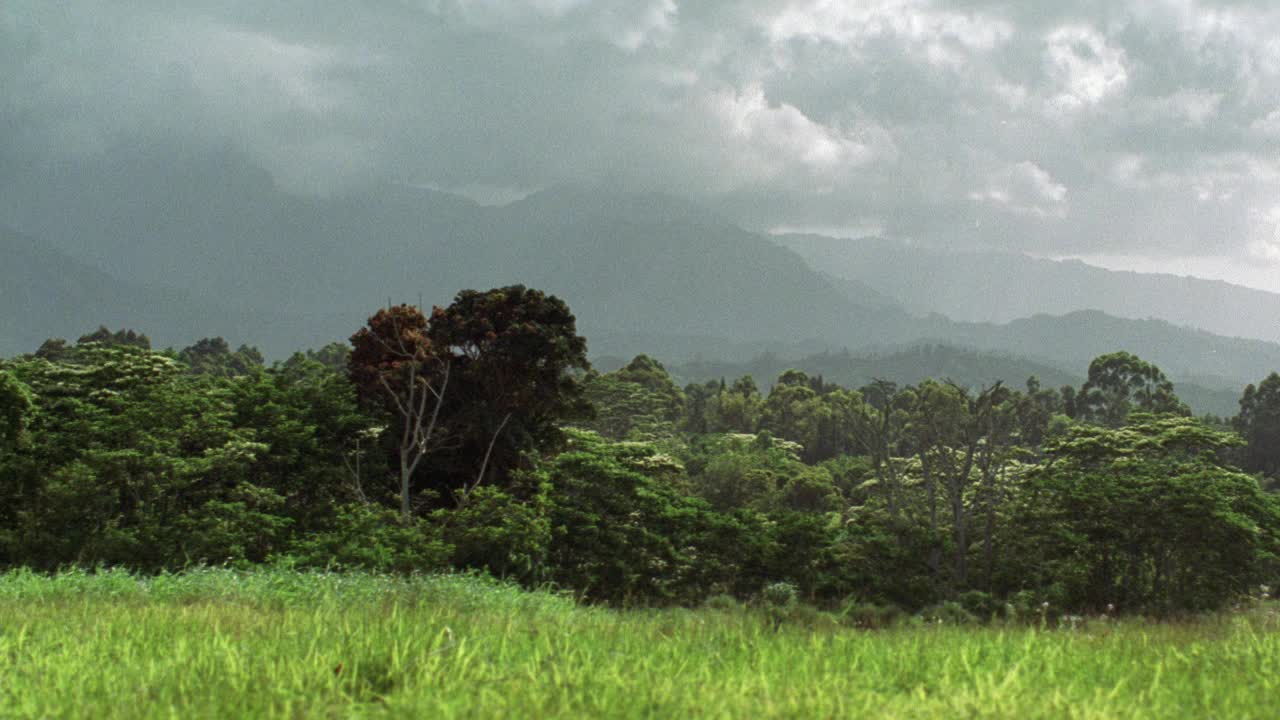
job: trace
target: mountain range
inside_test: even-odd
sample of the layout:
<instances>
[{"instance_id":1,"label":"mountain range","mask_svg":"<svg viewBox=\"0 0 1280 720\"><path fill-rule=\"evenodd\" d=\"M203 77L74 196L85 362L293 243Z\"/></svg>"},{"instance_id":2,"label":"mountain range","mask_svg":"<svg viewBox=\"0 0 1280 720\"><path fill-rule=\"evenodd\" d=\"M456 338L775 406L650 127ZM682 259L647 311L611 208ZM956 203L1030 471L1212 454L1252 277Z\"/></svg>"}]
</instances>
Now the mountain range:
<instances>
[{"instance_id":1,"label":"mountain range","mask_svg":"<svg viewBox=\"0 0 1280 720\"><path fill-rule=\"evenodd\" d=\"M1166 274L1107 270L1076 260L1051 260L1010 252L941 248L877 238L846 239L814 235L789 234L773 236L777 242L797 252L814 268L866 289L916 314L941 313L956 321L1004 323L1038 314L1061 314L1085 310L1098 310L1117 317L1137 319L1156 318L1220 335L1280 342L1280 295L1216 280Z\"/></svg>"},{"instance_id":2,"label":"mountain range","mask_svg":"<svg viewBox=\"0 0 1280 720\"><path fill-rule=\"evenodd\" d=\"M158 344L180 346L211 334L261 347L270 357L348 337L373 310L389 301L443 304L460 288L521 283L561 295L574 310L595 358L648 352L671 364L737 362L768 352L783 360L842 355L870 359L848 377L893 376L903 348L923 344L964 349L935 355L935 373L918 356L909 366L943 376L950 365L998 367L1079 378L1096 355L1124 348L1156 363L1177 381L1234 392L1280 367L1280 349L1249 321L1225 327L1224 311L1195 313L1204 287L1245 308L1235 314L1263 325L1274 295L1206 281L1143 275L1158 303L1098 292L1100 307L1090 307L1086 291L1072 302L1062 299L1079 272L1110 288L1137 284L1110 271L1015 256L923 252L919 256L885 241L853 242L807 236L774 237L750 232L693 204L661 195L558 187L503 206L484 206L459 196L405 184L382 184L323 198L286 194L264 173L233 153L138 149L103 157L90 167L41 169L0 189L0 221L18 229L0 231L1 356L31 350L49 335L75 336L103 324L147 331ZM1004 377L1019 386L1026 377Z\"/></svg>"}]
</instances>

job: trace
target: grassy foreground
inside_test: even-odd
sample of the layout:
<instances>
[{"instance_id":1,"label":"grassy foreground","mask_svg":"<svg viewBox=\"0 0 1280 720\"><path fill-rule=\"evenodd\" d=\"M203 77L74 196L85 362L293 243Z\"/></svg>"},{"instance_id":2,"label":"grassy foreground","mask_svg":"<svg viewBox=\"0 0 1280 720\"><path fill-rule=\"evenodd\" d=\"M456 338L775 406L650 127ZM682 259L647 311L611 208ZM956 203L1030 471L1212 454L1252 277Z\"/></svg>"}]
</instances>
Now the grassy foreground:
<instances>
[{"instance_id":1,"label":"grassy foreground","mask_svg":"<svg viewBox=\"0 0 1280 720\"><path fill-rule=\"evenodd\" d=\"M467 577L395 578L266 570L247 573L205 570L141 580L122 572L62 574L52 578L21 572L0 575L0 717L577 717L1192 718L1280 718L1280 624L1273 608L1173 625L1131 621L1092 624L1076 630L918 626L871 632L838 627L771 626L764 618L745 611L616 611L577 607L567 599Z\"/></svg>"}]
</instances>

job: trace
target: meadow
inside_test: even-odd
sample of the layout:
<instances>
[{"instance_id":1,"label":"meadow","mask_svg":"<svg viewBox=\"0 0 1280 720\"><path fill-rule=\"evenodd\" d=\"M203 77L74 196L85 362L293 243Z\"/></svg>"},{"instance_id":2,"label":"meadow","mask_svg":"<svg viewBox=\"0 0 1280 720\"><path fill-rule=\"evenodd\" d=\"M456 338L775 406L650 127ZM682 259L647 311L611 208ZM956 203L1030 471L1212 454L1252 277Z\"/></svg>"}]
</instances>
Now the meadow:
<instances>
[{"instance_id":1,"label":"meadow","mask_svg":"<svg viewBox=\"0 0 1280 720\"><path fill-rule=\"evenodd\" d=\"M1271 605L1177 622L1093 619L1076 626L996 625L964 626L915 620L873 632L845 626L837 616L807 612L789 620L742 607L621 611L580 606L561 594L527 591L480 577L455 575L405 577L263 569L246 572L206 569L149 577L113 572L68 571L52 576L18 570L0 576L0 717L209 717L619 717L1150 718L1183 717L1272 718L1280 716L1280 621Z\"/></svg>"}]
</instances>

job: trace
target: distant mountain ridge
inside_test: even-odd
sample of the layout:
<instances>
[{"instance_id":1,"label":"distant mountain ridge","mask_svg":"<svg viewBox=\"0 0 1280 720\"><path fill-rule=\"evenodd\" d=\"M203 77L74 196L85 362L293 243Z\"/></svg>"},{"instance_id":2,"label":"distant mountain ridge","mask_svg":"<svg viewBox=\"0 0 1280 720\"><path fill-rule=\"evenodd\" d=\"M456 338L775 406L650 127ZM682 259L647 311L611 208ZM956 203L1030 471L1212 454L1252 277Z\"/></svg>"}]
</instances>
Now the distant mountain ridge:
<instances>
[{"instance_id":1,"label":"distant mountain ridge","mask_svg":"<svg viewBox=\"0 0 1280 720\"><path fill-rule=\"evenodd\" d=\"M750 232L678 198L573 188L545 190L503 207L482 206L461 197L399 184L380 185L329 198L292 196L277 189L266 175L234 156L144 157L144 162L163 165L163 182L113 156L97 168L0 188L0 217L58 249L30 266L47 282L26 285L27 296L4 295L4 317L19 327L0 331L30 349L37 338L89 331L101 323L128 325L157 337L222 334L234 343L253 343L272 356L345 338L386 301L446 304L458 289L520 283L552 292L570 303L595 356L649 352L673 363L692 359L741 361L769 348L791 358L844 348L863 353L922 342L1013 354L1072 375L1083 373L1091 357L1119 349L1130 350L1163 367L1173 378L1236 390L1280 367L1280 344L1223 338L1156 320L1125 320L1098 313L1035 316L1004 324L958 323L942 315L911 313L869 273L855 274L833 259L817 269L778 239ZM910 275L918 269L883 267L882 274ZM929 283L948 283L940 267ZM58 310L10 312L43 305Z\"/></svg>"},{"instance_id":2,"label":"distant mountain ridge","mask_svg":"<svg viewBox=\"0 0 1280 720\"><path fill-rule=\"evenodd\" d=\"M235 337L247 322L268 322L265 315L252 318L194 299L181 292L131 284L74 259L25 234L0 225L0 321L0 357L34 351L43 340L52 337L76 338L104 324L117 328L129 327L150 333L156 345L185 345L203 336L222 334Z\"/></svg>"},{"instance_id":3,"label":"distant mountain ridge","mask_svg":"<svg viewBox=\"0 0 1280 720\"><path fill-rule=\"evenodd\" d=\"M1059 315L1083 310L1098 310L1113 316L1134 319L1155 318L1229 337L1244 337L1280 343L1280 295L1220 281L1174 275L1106 270L1075 260L1048 260L1011 252L943 249L875 238L847 239L793 234L773 236L778 243L799 253L815 269L871 288L916 314L940 313L956 321L1004 323L1039 314Z\"/></svg>"}]
</instances>

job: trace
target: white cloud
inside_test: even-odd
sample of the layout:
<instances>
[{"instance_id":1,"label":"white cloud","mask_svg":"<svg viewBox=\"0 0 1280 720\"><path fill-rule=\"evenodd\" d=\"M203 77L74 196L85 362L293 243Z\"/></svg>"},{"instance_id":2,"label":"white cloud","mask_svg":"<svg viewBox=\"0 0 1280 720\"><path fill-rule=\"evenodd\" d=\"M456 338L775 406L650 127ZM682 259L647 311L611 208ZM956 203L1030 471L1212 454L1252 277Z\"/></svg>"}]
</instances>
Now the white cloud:
<instances>
[{"instance_id":1,"label":"white cloud","mask_svg":"<svg viewBox=\"0 0 1280 720\"><path fill-rule=\"evenodd\" d=\"M1058 28L1045 37L1047 59L1050 74L1060 90L1051 102L1056 107L1069 112L1093 106L1123 91L1128 81L1126 50L1109 45L1105 37L1089 26L1072 25Z\"/></svg>"},{"instance_id":2,"label":"white cloud","mask_svg":"<svg viewBox=\"0 0 1280 720\"><path fill-rule=\"evenodd\" d=\"M1195 89L1183 88L1171 94L1154 99L1147 104L1153 121L1163 119L1182 124L1199 127L1204 125L1218 115L1224 97L1224 93Z\"/></svg>"},{"instance_id":3,"label":"white cloud","mask_svg":"<svg viewBox=\"0 0 1280 720\"><path fill-rule=\"evenodd\" d=\"M985 187L970 193L970 200L1016 214L1045 218L1060 218L1065 216L1067 208L1067 188L1039 166L1029 161L1024 161L1006 167L991 175Z\"/></svg>"},{"instance_id":4,"label":"white cloud","mask_svg":"<svg viewBox=\"0 0 1280 720\"><path fill-rule=\"evenodd\" d=\"M1254 212L1255 231L1247 246L1248 254L1255 259L1274 264L1280 264L1280 204L1268 209Z\"/></svg>"},{"instance_id":5,"label":"white cloud","mask_svg":"<svg viewBox=\"0 0 1280 720\"><path fill-rule=\"evenodd\" d=\"M1266 115L1253 120L1250 127L1254 130L1269 136L1276 137L1280 137L1280 108L1277 108Z\"/></svg>"},{"instance_id":6,"label":"white cloud","mask_svg":"<svg viewBox=\"0 0 1280 720\"><path fill-rule=\"evenodd\" d=\"M766 15L767 32L774 43L797 39L823 40L860 52L869 42L880 40L902 43L932 66L960 70L970 54L989 51L1005 42L1013 33L1012 24L996 15L968 14L937 8L931 3L920 0L873 0L866 2L842 2L830 0L796 0L779 12Z\"/></svg>"},{"instance_id":7,"label":"white cloud","mask_svg":"<svg viewBox=\"0 0 1280 720\"><path fill-rule=\"evenodd\" d=\"M1254 0L1130 0L1064 4L928 0L422 0L404 3L257 3L193 0L160 11L152 0L121 0L113 4L11 0L0 4L0 190L19 167L41 167L123 146L226 147L249 158L290 190L327 193L373 180L423 182L502 199L502 190L599 181L683 193L753 227L837 228L873 225L898 236L1063 253L1189 254L1267 255L1275 240L1263 222L1280 193L1280 5Z\"/></svg>"},{"instance_id":8,"label":"white cloud","mask_svg":"<svg viewBox=\"0 0 1280 720\"><path fill-rule=\"evenodd\" d=\"M799 170L817 177L829 179L847 170L870 162L876 156L873 147L838 129L815 122L795 107L786 103L770 104L760 84L754 84L740 91L726 90L715 94L711 100L711 108L738 172L731 178L733 182L757 182L774 178L785 172Z\"/></svg>"}]
</instances>

